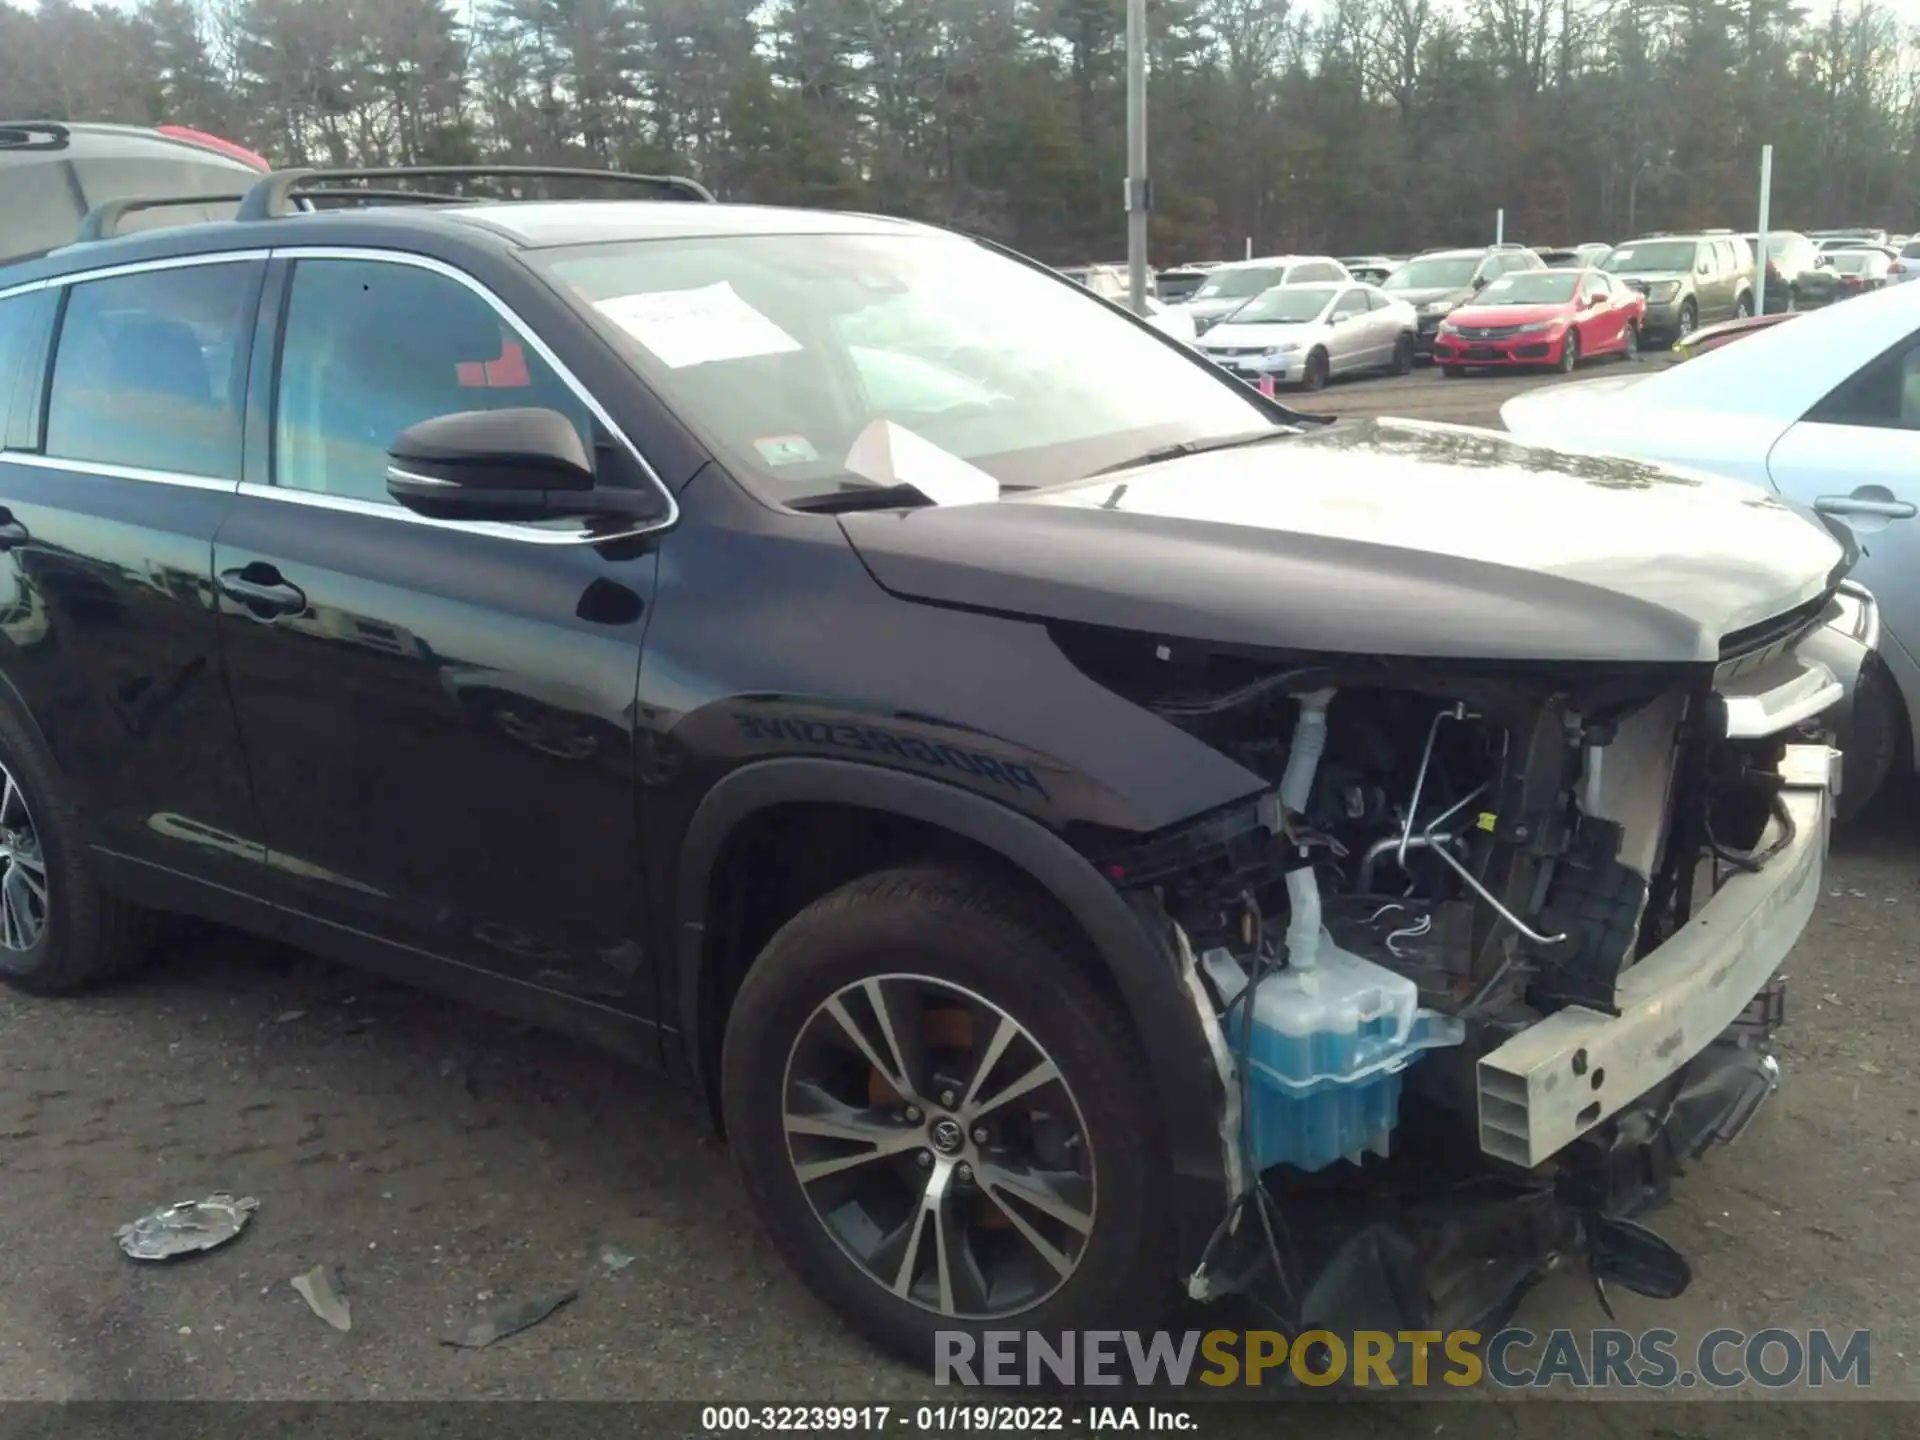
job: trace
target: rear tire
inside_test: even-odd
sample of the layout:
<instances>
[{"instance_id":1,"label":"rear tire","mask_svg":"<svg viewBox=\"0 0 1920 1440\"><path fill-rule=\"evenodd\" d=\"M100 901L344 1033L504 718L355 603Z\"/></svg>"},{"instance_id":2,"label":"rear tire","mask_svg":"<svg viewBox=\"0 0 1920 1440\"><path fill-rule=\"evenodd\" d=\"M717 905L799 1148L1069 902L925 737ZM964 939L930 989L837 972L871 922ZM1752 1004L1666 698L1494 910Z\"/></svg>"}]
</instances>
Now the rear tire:
<instances>
[{"instance_id":1,"label":"rear tire","mask_svg":"<svg viewBox=\"0 0 1920 1440\"><path fill-rule=\"evenodd\" d=\"M722 1108L747 1194L781 1254L817 1296L873 1341L925 1367L933 1364L935 1332L1150 1327L1175 1296L1166 1143L1137 1039L1117 1002L1084 971L1015 893L946 869L913 866L863 877L814 902L779 930L746 975L728 1022L722 1058ZM1000 1106L979 1107L1047 1064L1054 1077ZM936 1254L929 1208L949 1237Z\"/></svg>"},{"instance_id":2,"label":"rear tire","mask_svg":"<svg viewBox=\"0 0 1920 1440\"><path fill-rule=\"evenodd\" d=\"M72 994L137 965L147 952L151 935L148 915L108 896L100 887L78 815L66 797L57 770L37 735L10 707L0 703L0 979L20 990L40 995Z\"/></svg>"}]
</instances>

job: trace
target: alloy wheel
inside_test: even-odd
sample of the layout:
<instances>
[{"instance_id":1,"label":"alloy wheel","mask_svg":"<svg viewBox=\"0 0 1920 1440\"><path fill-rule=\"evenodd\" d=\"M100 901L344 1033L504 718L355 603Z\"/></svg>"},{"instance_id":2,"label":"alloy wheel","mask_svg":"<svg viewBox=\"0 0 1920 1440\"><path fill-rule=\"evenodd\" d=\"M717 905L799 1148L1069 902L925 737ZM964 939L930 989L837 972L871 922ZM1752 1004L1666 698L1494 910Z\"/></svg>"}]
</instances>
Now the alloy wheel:
<instances>
[{"instance_id":1,"label":"alloy wheel","mask_svg":"<svg viewBox=\"0 0 1920 1440\"><path fill-rule=\"evenodd\" d=\"M0 858L0 947L16 952L30 951L45 933L48 911L48 885L46 864L39 835L25 795L10 771L0 764Z\"/></svg>"},{"instance_id":2,"label":"alloy wheel","mask_svg":"<svg viewBox=\"0 0 1920 1440\"><path fill-rule=\"evenodd\" d=\"M1096 1199L1094 1158L1080 1106L1055 1062L1025 1028L991 1001L949 982L915 974L886 974L846 985L814 1010L790 1048L784 1080L784 1123L789 1163L818 1220L849 1259L892 1295L948 1318L974 1320L1007 1317L1045 1301L1075 1272L1093 1231Z\"/></svg>"}]
</instances>

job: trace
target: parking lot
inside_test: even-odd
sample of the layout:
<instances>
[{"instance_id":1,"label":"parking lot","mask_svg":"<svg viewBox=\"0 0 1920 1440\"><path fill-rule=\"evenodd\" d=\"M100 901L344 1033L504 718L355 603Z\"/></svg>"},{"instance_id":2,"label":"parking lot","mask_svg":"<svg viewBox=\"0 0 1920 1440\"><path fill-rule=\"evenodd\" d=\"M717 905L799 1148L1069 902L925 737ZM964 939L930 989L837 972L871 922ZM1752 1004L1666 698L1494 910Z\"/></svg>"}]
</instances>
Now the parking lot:
<instances>
[{"instance_id":1,"label":"parking lot","mask_svg":"<svg viewBox=\"0 0 1920 1440\"><path fill-rule=\"evenodd\" d=\"M151 971L95 997L62 1003L0 996L0 1039L13 1081L0 1097L0 1169L13 1218L12 1243L0 1257L0 1392L14 1398L620 1398L877 1400L928 1394L928 1380L877 1355L805 1294L759 1235L725 1156L690 1097L561 1039L231 935L177 933ZM1624 1328L1666 1325L1688 1340L1716 1327L1871 1329L1873 1395L1914 1396L1920 1272L1910 1213L1920 1189L1920 1111L1912 1037L1920 1032L1920 879L1912 787L1898 788L1837 842L1820 910L1792 962L1782 1092L1735 1149L1712 1156L1655 1224L1693 1259L1697 1282L1675 1303L1613 1295ZM156 1204L222 1190L259 1198L251 1229L228 1249L169 1267L135 1267L114 1246L114 1227ZM1299 403L1316 410L1493 424L1499 401L1534 379L1447 379L1427 369L1403 379L1338 385ZM540 1325L483 1351L439 1343L502 1303L564 1289L579 1295ZM1607 1324L1585 1281L1565 1275L1532 1295L1520 1318L1533 1329ZM341 1266L354 1325L338 1334L310 1314L288 1279L321 1264ZM1811 1410L1806 1422L1769 1421L1770 1434L1832 1433ZM1562 1433L1611 1433L1599 1415L1560 1423Z\"/></svg>"}]
</instances>

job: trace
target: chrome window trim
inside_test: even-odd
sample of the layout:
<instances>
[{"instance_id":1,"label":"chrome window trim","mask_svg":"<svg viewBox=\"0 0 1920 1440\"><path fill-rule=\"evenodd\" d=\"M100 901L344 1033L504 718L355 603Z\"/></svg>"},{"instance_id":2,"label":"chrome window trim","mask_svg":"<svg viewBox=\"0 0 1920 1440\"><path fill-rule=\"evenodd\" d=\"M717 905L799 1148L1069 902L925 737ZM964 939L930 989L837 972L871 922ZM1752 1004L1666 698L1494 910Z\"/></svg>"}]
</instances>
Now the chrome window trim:
<instances>
[{"instance_id":1,"label":"chrome window trim","mask_svg":"<svg viewBox=\"0 0 1920 1440\"><path fill-rule=\"evenodd\" d=\"M209 252L103 266L44 278L12 287L0 288L0 300L48 289L142 273L204 266L213 264L267 261L271 252L263 247L244 250Z\"/></svg>"},{"instance_id":2,"label":"chrome window trim","mask_svg":"<svg viewBox=\"0 0 1920 1440\"><path fill-rule=\"evenodd\" d=\"M582 528L572 531L543 531L527 525L507 522L449 520L420 515L397 504L244 482L236 487L241 496L398 521L434 528L541 545L579 546L605 543L651 532L660 527L652 525L599 533Z\"/></svg>"},{"instance_id":3,"label":"chrome window trim","mask_svg":"<svg viewBox=\"0 0 1920 1440\"><path fill-rule=\"evenodd\" d=\"M48 456L35 452L0 450L0 464L14 464L40 469L87 474L104 478L127 479L159 484L231 493L238 492L240 481L192 474Z\"/></svg>"},{"instance_id":4,"label":"chrome window trim","mask_svg":"<svg viewBox=\"0 0 1920 1440\"><path fill-rule=\"evenodd\" d=\"M485 534L541 544L601 544L667 530L678 522L680 511L674 495L611 415L527 322L483 284L459 268L433 257L372 247L292 246L271 249L271 257L292 260L339 260L397 264L440 275L468 289L514 328L627 453L666 503L661 519L603 534L583 530L576 534L560 534L507 523L443 520L419 515L398 505L317 494L274 485L241 484L239 493L300 503L326 502L319 507L380 515L439 528Z\"/></svg>"},{"instance_id":5,"label":"chrome window trim","mask_svg":"<svg viewBox=\"0 0 1920 1440\"><path fill-rule=\"evenodd\" d=\"M363 261L403 265L444 276L478 296L520 335L629 455L667 504L662 519L602 534L583 529L573 534L501 522L444 520L420 515L399 505L173 472L61 459L31 452L0 450L0 463L213 490L378 517L440 529L546 545L594 545L668 530L679 521L680 509L671 490L601 404L519 314L471 275L437 258L372 247L294 246L200 253L96 267L0 289L0 300L50 289L127 275L216 264L266 261L274 258Z\"/></svg>"}]
</instances>

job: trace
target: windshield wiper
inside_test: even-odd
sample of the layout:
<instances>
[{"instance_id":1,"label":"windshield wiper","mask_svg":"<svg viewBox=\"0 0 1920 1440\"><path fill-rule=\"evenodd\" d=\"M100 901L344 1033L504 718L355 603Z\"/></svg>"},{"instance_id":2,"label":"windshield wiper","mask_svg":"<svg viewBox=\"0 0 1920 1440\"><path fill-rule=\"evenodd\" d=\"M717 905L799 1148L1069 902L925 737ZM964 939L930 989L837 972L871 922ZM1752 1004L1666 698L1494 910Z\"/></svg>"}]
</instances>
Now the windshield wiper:
<instances>
[{"instance_id":1,"label":"windshield wiper","mask_svg":"<svg viewBox=\"0 0 1920 1440\"><path fill-rule=\"evenodd\" d=\"M1181 442L1149 450L1138 456L1093 470L1085 478L1091 478L1198 454L1254 445L1299 434L1299 430L1284 426L1278 426L1257 432Z\"/></svg>"},{"instance_id":2,"label":"windshield wiper","mask_svg":"<svg viewBox=\"0 0 1920 1440\"><path fill-rule=\"evenodd\" d=\"M789 508L810 513L840 514L871 510L926 507L936 503L915 485L901 484L853 488L797 498L786 502Z\"/></svg>"}]
</instances>

